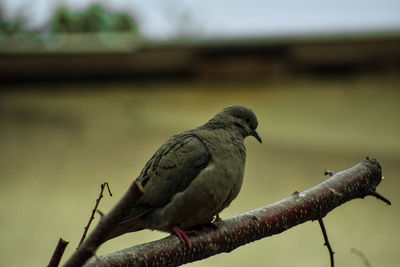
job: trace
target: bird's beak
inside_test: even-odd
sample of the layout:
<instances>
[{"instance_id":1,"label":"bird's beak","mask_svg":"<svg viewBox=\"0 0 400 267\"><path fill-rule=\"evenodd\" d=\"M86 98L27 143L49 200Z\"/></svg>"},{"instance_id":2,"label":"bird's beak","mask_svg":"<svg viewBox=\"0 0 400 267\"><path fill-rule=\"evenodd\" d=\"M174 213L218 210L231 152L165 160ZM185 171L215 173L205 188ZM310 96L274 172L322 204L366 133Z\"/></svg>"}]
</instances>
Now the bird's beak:
<instances>
[{"instance_id":1,"label":"bird's beak","mask_svg":"<svg viewBox=\"0 0 400 267\"><path fill-rule=\"evenodd\" d=\"M253 130L252 135L261 143L262 143L262 139L259 135L256 130Z\"/></svg>"}]
</instances>

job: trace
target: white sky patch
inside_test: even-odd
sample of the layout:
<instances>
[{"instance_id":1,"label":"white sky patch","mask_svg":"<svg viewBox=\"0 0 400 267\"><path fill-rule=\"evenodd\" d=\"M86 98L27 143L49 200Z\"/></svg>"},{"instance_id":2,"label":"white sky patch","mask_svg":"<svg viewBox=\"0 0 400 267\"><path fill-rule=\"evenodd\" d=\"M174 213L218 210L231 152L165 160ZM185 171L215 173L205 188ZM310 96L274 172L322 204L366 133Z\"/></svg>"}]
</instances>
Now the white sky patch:
<instances>
[{"instance_id":1,"label":"white sky patch","mask_svg":"<svg viewBox=\"0 0 400 267\"><path fill-rule=\"evenodd\" d=\"M205 0L149 0L145 1L135 0L115 0L111 1L103 0L98 1L90 0L63 0L59 1L49 0L0 0L0 5L5 20L23 20L26 28L31 29L40 29L46 27L58 7L65 6L74 11L82 11L95 3L100 3L108 10L119 13L128 13L134 17L143 36L154 39L167 39L181 36L216 37L244 37L309 33L377 31L382 30L400 30L400 0L344 0L328 1L314 0L292 1L285 0L276 1L249 0L245 2L237 0L221 0L217 1Z\"/></svg>"}]
</instances>

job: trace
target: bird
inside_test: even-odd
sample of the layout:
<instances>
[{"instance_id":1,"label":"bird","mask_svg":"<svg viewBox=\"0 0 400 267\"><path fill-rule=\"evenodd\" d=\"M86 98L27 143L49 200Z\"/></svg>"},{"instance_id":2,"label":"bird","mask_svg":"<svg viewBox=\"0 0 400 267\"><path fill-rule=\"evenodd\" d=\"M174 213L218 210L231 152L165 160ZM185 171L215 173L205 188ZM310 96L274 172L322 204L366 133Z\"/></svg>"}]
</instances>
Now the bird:
<instances>
[{"instance_id":1,"label":"bird","mask_svg":"<svg viewBox=\"0 0 400 267\"><path fill-rule=\"evenodd\" d=\"M162 232L175 233L181 241L191 247L191 242L189 236L195 227L208 224L237 197L242 186L246 156L246 149L243 140L248 136L253 136L262 144L262 140L257 132L258 120L252 110L246 107L238 105L232 105L224 108L204 124L198 127L173 136L166 141L155 153L145 165L136 180L143 187L143 194L139 200L126 211L127 215L120 219L105 240L108 240L129 232L133 232L145 229L157 230Z\"/></svg>"}]
</instances>

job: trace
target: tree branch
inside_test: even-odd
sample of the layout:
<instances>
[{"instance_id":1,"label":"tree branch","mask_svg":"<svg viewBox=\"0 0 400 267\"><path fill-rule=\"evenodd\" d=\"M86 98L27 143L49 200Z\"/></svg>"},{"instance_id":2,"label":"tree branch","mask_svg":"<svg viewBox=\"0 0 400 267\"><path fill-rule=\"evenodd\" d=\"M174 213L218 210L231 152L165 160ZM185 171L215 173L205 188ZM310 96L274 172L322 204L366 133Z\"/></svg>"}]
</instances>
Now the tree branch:
<instances>
[{"instance_id":1,"label":"tree branch","mask_svg":"<svg viewBox=\"0 0 400 267\"><path fill-rule=\"evenodd\" d=\"M334 267L334 252L330 244L328 237L323 220L322 218L319 218L318 221L322 231L325 243L324 244L327 248L329 253L330 259L330 266L333 267Z\"/></svg>"},{"instance_id":2,"label":"tree branch","mask_svg":"<svg viewBox=\"0 0 400 267\"><path fill-rule=\"evenodd\" d=\"M372 267L372 266L364 254L360 251L354 248L353 248L349 251L351 252L358 256L362 260L364 265L367 267Z\"/></svg>"},{"instance_id":3,"label":"tree branch","mask_svg":"<svg viewBox=\"0 0 400 267\"><path fill-rule=\"evenodd\" d=\"M62 238L60 238L57 245L55 250L47 267L56 267L58 266L65 249L69 243L69 242L65 240Z\"/></svg>"},{"instance_id":4,"label":"tree branch","mask_svg":"<svg viewBox=\"0 0 400 267\"><path fill-rule=\"evenodd\" d=\"M143 190L140 184L135 181L129 188L125 194L113 209L106 215L101 217L101 219L96 227L76 250L65 264L64 267L69 267L82 266L88 259L94 255L97 249L105 240L108 235L113 229L114 225L116 225L120 219L124 217L127 210L126 207L130 205L134 205L137 200L143 195Z\"/></svg>"},{"instance_id":5,"label":"tree branch","mask_svg":"<svg viewBox=\"0 0 400 267\"><path fill-rule=\"evenodd\" d=\"M363 198L375 191L382 178L380 165L376 160L367 158L353 167L337 173L320 184L300 193L296 192L287 198L273 204L221 221L216 221L217 229L199 232L197 236L191 236L192 248L183 243L174 235L152 242L136 246L102 256L96 259L93 258L84 266L174 266L206 258L219 253L232 251L238 247L253 241L282 232L296 225L312 220L318 220L324 217L330 211L348 201L358 198Z\"/></svg>"},{"instance_id":6,"label":"tree branch","mask_svg":"<svg viewBox=\"0 0 400 267\"><path fill-rule=\"evenodd\" d=\"M109 194L112 197L111 189L110 188L108 182L104 182L101 186L101 188L99 196L96 200L95 206L92 211L92 213L86 226L85 226L83 234L80 241L78 245L78 247L82 244L86 236L90 226L91 222L94 220L96 211L97 211L98 206L103 196L103 192L105 187L107 187Z\"/></svg>"}]
</instances>

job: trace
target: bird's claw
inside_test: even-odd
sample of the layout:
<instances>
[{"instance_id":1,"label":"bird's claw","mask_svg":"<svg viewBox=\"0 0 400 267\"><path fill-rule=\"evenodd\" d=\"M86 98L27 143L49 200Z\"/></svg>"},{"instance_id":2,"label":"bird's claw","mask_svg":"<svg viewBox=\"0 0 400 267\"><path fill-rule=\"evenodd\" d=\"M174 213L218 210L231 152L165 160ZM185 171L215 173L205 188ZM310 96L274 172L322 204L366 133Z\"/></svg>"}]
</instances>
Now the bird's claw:
<instances>
[{"instance_id":1,"label":"bird's claw","mask_svg":"<svg viewBox=\"0 0 400 267\"><path fill-rule=\"evenodd\" d=\"M178 236L180 240L184 242L191 248L192 246L191 242L188 236L188 234L195 234L198 232L194 230L187 231L181 230L179 227L175 226L172 229Z\"/></svg>"},{"instance_id":2,"label":"bird's claw","mask_svg":"<svg viewBox=\"0 0 400 267\"><path fill-rule=\"evenodd\" d=\"M218 225L214 222L210 221L210 222L205 223L201 225L204 231L205 230L208 228L211 228L215 230L218 229Z\"/></svg>"}]
</instances>

